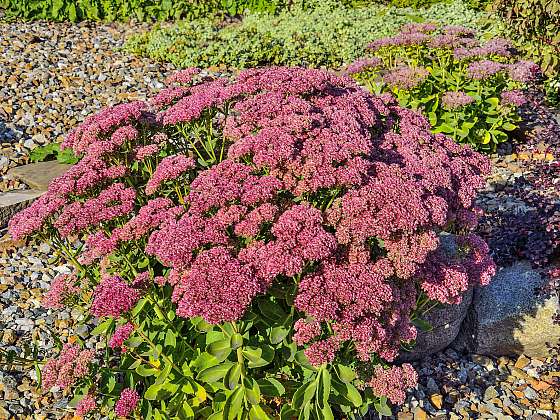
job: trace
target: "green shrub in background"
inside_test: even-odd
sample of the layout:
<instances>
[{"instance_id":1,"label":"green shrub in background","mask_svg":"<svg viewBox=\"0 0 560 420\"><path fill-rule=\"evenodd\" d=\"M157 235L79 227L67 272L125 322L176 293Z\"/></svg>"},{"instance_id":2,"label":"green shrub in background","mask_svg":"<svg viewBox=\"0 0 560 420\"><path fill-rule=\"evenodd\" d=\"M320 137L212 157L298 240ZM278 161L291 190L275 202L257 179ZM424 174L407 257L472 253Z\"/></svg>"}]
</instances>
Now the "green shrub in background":
<instances>
[{"instance_id":1,"label":"green shrub in background","mask_svg":"<svg viewBox=\"0 0 560 420\"><path fill-rule=\"evenodd\" d=\"M496 13L506 21L509 31L508 35L517 42L517 46L531 59L540 64L543 71L546 75L553 77L560 73L560 0L495 0L493 7Z\"/></svg>"},{"instance_id":2,"label":"green shrub in background","mask_svg":"<svg viewBox=\"0 0 560 420\"><path fill-rule=\"evenodd\" d=\"M401 32L395 36L376 40L369 47L376 56L359 60L347 67L347 72L377 94L391 92L403 107L420 110L427 116L434 132L447 134L460 143L469 143L478 151L494 152L498 144L508 140L508 133L516 129L519 119L517 108L527 102L521 89L537 81L540 69L534 62L514 60L510 41L501 38L494 38L482 44L474 38L475 33L467 28L452 26L439 29L434 24L410 24L404 26Z\"/></svg>"},{"instance_id":3,"label":"green shrub in background","mask_svg":"<svg viewBox=\"0 0 560 420\"><path fill-rule=\"evenodd\" d=\"M274 13L290 3L290 0L76 0L0 0L0 8L4 8L8 17L15 17L27 20L45 19L58 21L69 20L73 22L85 20L126 21L130 19L145 20L164 20L184 18L196 18L216 14L238 15L247 10L258 12Z\"/></svg>"},{"instance_id":4,"label":"green shrub in background","mask_svg":"<svg viewBox=\"0 0 560 420\"><path fill-rule=\"evenodd\" d=\"M315 4L306 10L297 8L280 12L278 16L249 13L240 23L221 27L210 19L200 19L189 22L182 22L169 27L156 27L150 32L131 37L125 46L126 50L162 61L169 61L180 67L196 66L200 67L223 66L234 68L244 68L267 65L297 65L336 68L362 55L368 42L373 39L395 33L403 23L436 19L448 24L459 24L474 28L486 27L496 31L499 25L490 24L486 14L472 10L460 2L436 4L428 9L402 9L372 4L366 7L354 8L341 6L339 2L326 0Z\"/></svg>"}]
</instances>

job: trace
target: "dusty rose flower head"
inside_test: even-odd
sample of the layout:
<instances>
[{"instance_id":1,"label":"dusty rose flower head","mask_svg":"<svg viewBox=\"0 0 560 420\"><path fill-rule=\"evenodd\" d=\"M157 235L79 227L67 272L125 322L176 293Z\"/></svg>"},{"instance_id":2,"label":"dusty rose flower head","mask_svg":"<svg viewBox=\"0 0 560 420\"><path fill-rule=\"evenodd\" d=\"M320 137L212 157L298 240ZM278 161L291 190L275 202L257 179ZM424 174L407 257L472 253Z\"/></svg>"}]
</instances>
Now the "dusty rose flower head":
<instances>
[{"instance_id":1,"label":"dusty rose flower head","mask_svg":"<svg viewBox=\"0 0 560 420\"><path fill-rule=\"evenodd\" d=\"M135 152L135 159L139 161L141 161L145 159L158 153L159 151L159 145L157 144L150 144L140 147L138 147Z\"/></svg>"},{"instance_id":2,"label":"dusty rose flower head","mask_svg":"<svg viewBox=\"0 0 560 420\"><path fill-rule=\"evenodd\" d=\"M166 84L171 84L175 83L182 84L190 84L192 81L194 76L200 73L202 71L198 68L194 67L190 67L176 72L171 75L165 80Z\"/></svg>"},{"instance_id":3,"label":"dusty rose flower head","mask_svg":"<svg viewBox=\"0 0 560 420\"><path fill-rule=\"evenodd\" d=\"M383 76L383 80L389 85L405 90L410 90L422 83L429 75L429 71L421 67L412 67L404 66L402 67L398 67L392 70Z\"/></svg>"},{"instance_id":4,"label":"dusty rose flower head","mask_svg":"<svg viewBox=\"0 0 560 420\"><path fill-rule=\"evenodd\" d=\"M123 313L129 311L136 303L140 297L140 293L129 285L121 277L113 276L102 280L100 284L96 286L93 296L93 302L89 312L98 317L109 316L116 318L120 317Z\"/></svg>"},{"instance_id":5,"label":"dusty rose flower head","mask_svg":"<svg viewBox=\"0 0 560 420\"><path fill-rule=\"evenodd\" d=\"M506 67L504 64L489 60L483 60L481 61L477 61L469 64L467 71L468 76L473 79L480 80L486 79L491 76L505 69Z\"/></svg>"},{"instance_id":6,"label":"dusty rose flower head","mask_svg":"<svg viewBox=\"0 0 560 420\"><path fill-rule=\"evenodd\" d=\"M126 323L126 324L119 326L115 331L109 342L109 347L113 348L113 349L122 347L124 342L129 338L135 327L130 323Z\"/></svg>"},{"instance_id":7,"label":"dusty rose flower head","mask_svg":"<svg viewBox=\"0 0 560 420\"><path fill-rule=\"evenodd\" d=\"M115 415L122 417L127 417L131 415L135 410L138 403L140 399L139 394L134 390L130 388L127 388L122 391L118 400L115 405Z\"/></svg>"},{"instance_id":8,"label":"dusty rose flower head","mask_svg":"<svg viewBox=\"0 0 560 420\"><path fill-rule=\"evenodd\" d=\"M160 162L152 176L146 185L145 190L147 195L152 195L164 181L176 179L179 176L190 169L194 168L195 164L194 159L183 155L176 155L174 156L170 156L165 158Z\"/></svg>"},{"instance_id":9,"label":"dusty rose flower head","mask_svg":"<svg viewBox=\"0 0 560 420\"><path fill-rule=\"evenodd\" d=\"M365 58L359 59L355 61L351 64L346 67L345 72L350 75L372 70L373 70L382 64L382 60L376 57L371 58Z\"/></svg>"},{"instance_id":10,"label":"dusty rose flower head","mask_svg":"<svg viewBox=\"0 0 560 420\"><path fill-rule=\"evenodd\" d=\"M76 408L75 415L79 417L82 417L91 412L95 410L97 406L94 395L88 394L81 399Z\"/></svg>"},{"instance_id":11,"label":"dusty rose flower head","mask_svg":"<svg viewBox=\"0 0 560 420\"><path fill-rule=\"evenodd\" d=\"M528 83L533 82L538 79L540 72L540 67L532 61L525 61L523 60L516 63L512 64L507 67L508 73L512 80L518 81L524 83Z\"/></svg>"},{"instance_id":12,"label":"dusty rose flower head","mask_svg":"<svg viewBox=\"0 0 560 420\"><path fill-rule=\"evenodd\" d=\"M521 90L511 90L509 91L503 91L500 96L503 104L509 105L513 105L519 107L529 102L524 94Z\"/></svg>"},{"instance_id":13,"label":"dusty rose flower head","mask_svg":"<svg viewBox=\"0 0 560 420\"><path fill-rule=\"evenodd\" d=\"M86 376L89 371L89 364L93 361L94 354L94 350L81 350L78 344L65 344L58 357L50 360L43 366L42 373L42 385L44 389L49 389L55 386L65 389L72 385L78 380Z\"/></svg>"},{"instance_id":14,"label":"dusty rose flower head","mask_svg":"<svg viewBox=\"0 0 560 420\"><path fill-rule=\"evenodd\" d=\"M445 107L449 109L456 109L467 105L474 102L474 98L461 91L455 92L445 92L442 96L442 102Z\"/></svg>"},{"instance_id":15,"label":"dusty rose flower head","mask_svg":"<svg viewBox=\"0 0 560 420\"><path fill-rule=\"evenodd\" d=\"M394 366L388 369L385 369L379 365L375 367L373 376L367 384L377 396L387 396L390 401L395 404L400 404L404 403L406 396L406 389L413 388L417 385L418 376L413 367L409 364L404 363L401 367Z\"/></svg>"},{"instance_id":16,"label":"dusty rose flower head","mask_svg":"<svg viewBox=\"0 0 560 420\"><path fill-rule=\"evenodd\" d=\"M76 285L77 279L75 275L59 274L53 280L50 288L43 298L43 304L46 308L59 309L63 308L66 301L80 292L80 287Z\"/></svg>"}]
</instances>

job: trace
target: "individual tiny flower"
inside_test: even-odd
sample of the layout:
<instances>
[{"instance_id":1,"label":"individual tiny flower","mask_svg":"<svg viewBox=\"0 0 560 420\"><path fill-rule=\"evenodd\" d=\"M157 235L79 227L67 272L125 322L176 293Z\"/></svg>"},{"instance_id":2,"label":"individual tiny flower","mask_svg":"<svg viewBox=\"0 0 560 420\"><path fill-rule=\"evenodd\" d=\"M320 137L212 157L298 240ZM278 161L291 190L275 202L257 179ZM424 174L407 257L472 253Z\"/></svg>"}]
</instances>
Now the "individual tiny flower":
<instances>
[{"instance_id":1,"label":"individual tiny flower","mask_svg":"<svg viewBox=\"0 0 560 420\"><path fill-rule=\"evenodd\" d=\"M442 103L446 108L451 110L459 108L467 105L474 102L474 98L463 92L459 91L454 91L450 92L445 92L442 96Z\"/></svg>"},{"instance_id":2,"label":"individual tiny flower","mask_svg":"<svg viewBox=\"0 0 560 420\"><path fill-rule=\"evenodd\" d=\"M63 308L66 301L76 295L80 292L80 288L77 284L77 279L75 275L59 274L54 279L49 290L43 298L43 304L46 308L59 309Z\"/></svg>"},{"instance_id":3,"label":"individual tiny flower","mask_svg":"<svg viewBox=\"0 0 560 420\"><path fill-rule=\"evenodd\" d=\"M403 67L398 67L392 70L383 76L383 80L389 85L404 90L410 90L422 83L429 75L429 71L422 67L415 67L401 66Z\"/></svg>"},{"instance_id":4,"label":"individual tiny flower","mask_svg":"<svg viewBox=\"0 0 560 420\"><path fill-rule=\"evenodd\" d=\"M127 417L131 415L135 410L137 406L140 399L139 394L134 390L130 388L126 388L122 390L122 391L118 400L115 405L115 415L122 417Z\"/></svg>"},{"instance_id":5,"label":"individual tiny flower","mask_svg":"<svg viewBox=\"0 0 560 420\"><path fill-rule=\"evenodd\" d=\"M109 342L109 347L113 348L113 349L122 347L124 342L129 338L131 334L134 330L134 326L130 323L127 323L118 327L115 331Z\"/></svg>"},{"instance_id":6,"label":"individual tiny flower","mask_svg":"<svg viewBox=\"0 0 560 420\"><path fill-rule=\"evenodd\" d=\"M75 415L79 417L84 417L84 416L97 408L97 406L94 395L88 394L81 399L76 408Z\"/></svg>"},{"instance_id":7,"label":"individual tiny flower","mask_svg":"<svg viewBox=\"0 0 560 420\"><path fill-rule=\"evenodd\" d=\"M140 297L139 291L130 286L120 276L113 276L102 280L96 287L93 294L93 302L89 312L98 317L107 316L118 318L124 313L130 310L136 303Z\"/></svg>"},{"instance_id":8,"label":"individual tiny flower","mask_svg":"<svg viewBox=\"0 0 560 420\"><path fill-rule=\"evenodd\" d=\"M509 91L503 91L500 96L503 104L508 105L513 105L519 107L529 102L524 94L521 90L511 90Z\"/></svg>"}]
</instances>

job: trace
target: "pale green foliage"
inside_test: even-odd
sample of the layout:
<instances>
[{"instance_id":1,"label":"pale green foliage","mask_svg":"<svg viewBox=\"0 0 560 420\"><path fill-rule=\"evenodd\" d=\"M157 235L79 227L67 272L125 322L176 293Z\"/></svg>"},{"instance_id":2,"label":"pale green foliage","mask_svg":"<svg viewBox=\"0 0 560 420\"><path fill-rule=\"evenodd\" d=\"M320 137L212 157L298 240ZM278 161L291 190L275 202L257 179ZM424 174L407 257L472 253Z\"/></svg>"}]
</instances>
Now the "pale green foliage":
<instances>
[{"instance_id":1,"label":"pale green foliage","mask_svg":"<svg viewBox=\"0 0 560 420\"><path fill-rule=\"evenodd\" d=\"M282 12L277 16L258 14L249 14L239 23L222 27L210 19L201 19L165 27L156 27L150 32L132 37L125 47L130 51L159 60L171 62L179 67L197 66L201 67L220 66L239 68L268 65L298 65L336 68L362 55L367 44L374 39L396 32L402 24L413 21L437 20L449 24L456 24L479 28L489 22L485 14L471 10L460 2L437 4L428 9L415 10L406 8L402 9L374 4L364 7L355 8L345 7L334 1L322 1L305 9L299 8Z\"/></svg>"}]
</instances>

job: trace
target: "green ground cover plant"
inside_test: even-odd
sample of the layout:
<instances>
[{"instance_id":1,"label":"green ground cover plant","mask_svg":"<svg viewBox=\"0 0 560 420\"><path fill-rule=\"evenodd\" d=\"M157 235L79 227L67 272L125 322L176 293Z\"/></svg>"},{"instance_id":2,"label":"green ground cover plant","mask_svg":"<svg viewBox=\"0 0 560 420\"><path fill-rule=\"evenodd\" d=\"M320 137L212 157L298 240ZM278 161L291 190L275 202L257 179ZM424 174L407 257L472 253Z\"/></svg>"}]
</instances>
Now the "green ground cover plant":
<instances>
[{"instance_id":1,"label":"green ground cover plant","mask_svg":"<svg viewBox=\"0 0 560 420\"><path fill-rule=\"evenodd\" d=\"M535 63L518 59L510 42L502 38L493 38L482 43L475 38L476 33L472 29L456 26L446 26L442 28L432 24L408 24L403 27L400 33L394 36L375 40L369 47L373 56L356 61L347 68L348 72L375 93L389 92L397 98L401 106L422 111L428 118L435 132L445 133L461 143L468 143L480 151L494 152L498 144L509 140L508 134L516 129L520 118L516 109L528 102L521 91L539 81L540 69Z\"/></svg>"},{"instance_id":2,"label":"green ground cover plant","mask_svg":"<svg viewBox=\"0 0 560 420\"><path fill-rule=\"evenodd\" d=\"M249 14L240 23L224 26L210 19L202 19L155 28L150 32L130 38L125 47L128 51L163 61L169 61L180 67L196 66L200 67L223 66L230 68L244 68L268 65L299 65L303 66L336 68L352 61L363 54L368 43L373 39L389 35L397 31L400 26L408 22L432 20L438 20L448 24L459 24L474 28L484 27L497 32L499 25L490 24L485 13L473 11L458 1L449 4L439 3L427 9L395 8L376 4L355 8L341 6L337 1L325 0L306 10L299 8L281 12L278 16Z\"/></svg>"}]
</instances>

